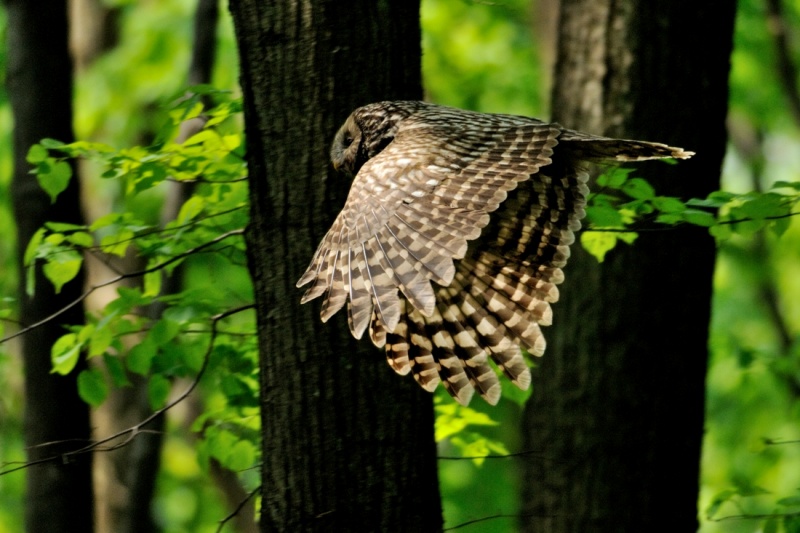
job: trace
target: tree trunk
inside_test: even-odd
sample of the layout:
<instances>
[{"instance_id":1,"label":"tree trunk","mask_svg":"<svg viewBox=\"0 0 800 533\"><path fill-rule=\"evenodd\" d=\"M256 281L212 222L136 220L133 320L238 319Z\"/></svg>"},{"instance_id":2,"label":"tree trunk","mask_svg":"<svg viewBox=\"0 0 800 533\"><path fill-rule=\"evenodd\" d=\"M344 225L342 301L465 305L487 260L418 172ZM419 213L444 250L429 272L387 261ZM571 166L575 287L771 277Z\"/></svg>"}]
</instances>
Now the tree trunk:
<instances>
[{"instance_id":1,"label":"tree trunk","mask_svg":"<svg viewBox=\"0 0 800 533\"><path fill-rule=\"evenodd\" d=\"M419 3L359 0L344 5L333 0L264 2L257 0L233 0L231 5L240 53L250 180L252 221L247 236L251 273L254 281L261 356L261 385L263 454L261 524L262 531L439 531L442 523L437 480L431 396L420 389L412 379L395 376L380 353L365 340L358 342L351 338L342 312L327 324L320 323L318 305L299 305L302 292L294 286L343 201L350 182L332 172L327 151L335 131L354 107L376 100L421 98Z\"/></svg>"},{"instance_id":2,"label":"tree trunk","mask_svg":"<svg viewBox=\"0 0 800 533\"><path fill-rule=\"evenodd\" d=\"M23 324L33 324L76 299L82 290L83 275L63 287L60 294L54 294L52 285L37 267L34 295L25 294L25 271L21 264L24 251L32 235L47 221L81 224L78 179L73 179L54 205L29 172L31 166L25 161L29 146L45 137L55 138L67 142L72 141L72 65L67 48L67 10L65 0L56 0L34 3L17 0L6 0L8 23L8 90L14 116L14 173L12 188L20 263L20 319ZM57 321L46 323L22 339L25 380L25 439L29 461L50 457L85 446L90 438L89 408L77 395L76 377L85 364L83 360L69 376L51 374L51 345L65 332L64 324L80 324L84 318L81 306L76 306L61 315ZM27 488L25 512L26 530L34 533L93 531L93 498L91 474L91 454L86 454L68 462L45 462L27 469Z\"/></svg>"},{"instance_id":3,"label":"tree trunk","mask_svg":"<svg viewBox=\"0 0 800 533\"><path fill-rule=\"evenodd\" d=\"M601 265L575 245L550 333L548 352L534 374L534 394L526 409L526 449L541 450L547 458L526 461L523 479L523 531L566 532L571 531L648 531L655 524L665 531L694 531L698 528L696 508L704 409L704 390L715 244L707 232L695 226L640 234L634 245L613 250ZM694 158L671 167L657 162L641 164L634 173L649 180L660 195L701 198L719 187L719 176L726 143L727 84L735 4L698 4L683 0L674 2L566 0L562 4L559 51L553 94L554 119L569 127L607 135L664 142L698 152Z\"/></svg>"}]
</instances>

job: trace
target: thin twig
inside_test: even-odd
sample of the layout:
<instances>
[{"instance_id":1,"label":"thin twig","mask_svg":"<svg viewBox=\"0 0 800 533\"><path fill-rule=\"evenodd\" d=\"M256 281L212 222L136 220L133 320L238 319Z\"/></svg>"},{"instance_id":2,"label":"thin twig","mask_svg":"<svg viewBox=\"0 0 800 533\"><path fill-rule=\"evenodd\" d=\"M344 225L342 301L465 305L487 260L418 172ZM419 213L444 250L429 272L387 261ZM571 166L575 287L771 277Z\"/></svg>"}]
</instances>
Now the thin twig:
<instances>
[{"instance_id":1,"label":"thin twig","mask_svg":"<svg viewBox=\"0 0 800 533\"><path fill-rule=\"evenodd\" d=\"M225 318L237 313L254 308L253 303L228 310L211 317L211 332L208 346L204 355L203 362L194 379L184 392L176 398L135 425L75 450L28 462L16 467L0 471L0 476L39 464L58 461L69 463L75 457L82 454L93 452L107 452L115 450L127 445L139 434L149 432L144 427L155 419L181 402L191 394L199 383L207 368L209 360L217 335L217 323ZM106 447L101 446L122 437L127 437L123 441Z\"/></svg>"},{"instance_id":2,"label":"thin twig","mask_svg":"<svg viewBox=\"0 0 800 533\"><path fill-rule=\"evenodd\" d=\"M260 493L262 486L260 485L249 493L247 497L243 499L233 511L227 516L220 521L216 533L221 533L222 530L226 523L235 518L248 502L250 500L257 494Z\"/></svg>"},{"instance_id":3,"label":"thin twig","mask_svg":"<svg viewBox=\"0 0 800 533\"><path fill-rule=\"evenodd\" d=\"M232 236L242 235L245 229L238 229L222 234L207 242L188 250L152 267L135 272L123 274L102 283L93 286L88 289L77 298L52 314L35 323L28 326L4 338L0 339L0 344L27 333L39 327L56 318L68 310L84 301L90 295L97 290L129 278L140 277L146 274L160 270L171 264L191 255L199 252L224 240Z\"/></svg>"}]
</instances>

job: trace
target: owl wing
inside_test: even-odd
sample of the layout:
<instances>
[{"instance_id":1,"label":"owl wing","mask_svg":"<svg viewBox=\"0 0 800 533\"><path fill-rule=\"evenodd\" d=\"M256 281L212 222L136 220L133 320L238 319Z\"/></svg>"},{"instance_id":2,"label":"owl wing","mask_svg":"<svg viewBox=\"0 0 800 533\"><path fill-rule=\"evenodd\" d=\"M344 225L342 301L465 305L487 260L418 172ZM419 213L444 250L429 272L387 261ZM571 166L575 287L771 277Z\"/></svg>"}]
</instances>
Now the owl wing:
<instances>
[{"instance_id":1,"label":"owl wing","mask_svg":"<svg viewBox=\"0 0 800 533\"><path fill-rule=\"evenodd\" d=\"M379 154L365 163L354 180L345 205L319 246L307 270L296 285L312 284L302 298L303 303L325 294L320 316L326 321L350 300L348 319L352 334L360 339L374 315L384 331L393 332L406 310L398 289L413 308L424 317L434 316L437 298L430 281L445 287L451 284L456 274L454 261L465 257L469 241L477 239L489 220L489 213L495 211L511 190L549 163L560 129L534 121L489 130L467 124L461 128L448 124L433 124L407 119L392 142ZM376 344L383 342L373 334Z\"/></svg>"}]
</instances>

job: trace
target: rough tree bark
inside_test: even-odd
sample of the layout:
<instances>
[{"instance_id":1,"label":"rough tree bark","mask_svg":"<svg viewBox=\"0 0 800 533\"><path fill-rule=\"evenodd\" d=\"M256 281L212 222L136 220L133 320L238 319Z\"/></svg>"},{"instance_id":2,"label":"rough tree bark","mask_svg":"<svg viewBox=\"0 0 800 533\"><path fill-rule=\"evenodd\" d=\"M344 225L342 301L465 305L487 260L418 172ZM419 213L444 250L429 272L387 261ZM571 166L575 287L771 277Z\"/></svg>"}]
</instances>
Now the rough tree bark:
<instances>
[{"instance_id":1,"label":"rough tree bark","mask_svg":"<svg viewBox=\"0 0 800 533\"><path fill-rule=\"evenodd\" d=\"M325 326L319 322L319 305L299 305L301 292L294 286L343 201L350 183L330 170L328 151L334 132L354 107L380 99L421 98L419 2L359 0L343 5L337 1L285 0L279 1L235 0L230 3L240 52L250 179L252 223L247 235L251 272L255 286L261 360L261 388L263 449L261 527L265 531L438 531L441 523L433 429L432 398L412 381L395 376L380 353L365 340L358 342L351 338L342 312Z\"/></svg>"},{"instance_id":2,"label":"rough tree bark","mask_svg":"<svg viewBox=\"0 0 800 533\"><path fill-rule=\"evenodd\" d=\"M21 263L24 251L32 235L47 221L82 224L78 179L73 179L54 205L29 172L31 167L25 160L30 145L47 136L67 142L72 141L72 64L67 47L67 9L65 0L52 0L34 3L18 0L6 0L8 23L8 60L7 83L14 119L14 173L12 188L20 263L20 320L27 325L37 322L76 299L82 290L83 278L82 274L55 294L51 285L37 268L34 295L25 294L25 272ZM68 376L51 374L51 346L65 331L64 324L80 324L83 319L82 306L75 306L54 321L45 324L23 338L22 345L25 379L25 439L29 461L50 457L85 446L90 438L89 408L77 395L76 377L85 363ZM86 454L68 462L46 462L27 469L27 487L25 511L26 530L34 533L89 532L93 530L93 496L91 475L92 455Z\"/></svg>"},{"instance_id":3,"label":"rough tree bark","mask_svg":"<svg viewBox=\"0 0 800 533\"><path fill-rule=\"evenodd\" d=\"M612 251L600 266L576 245L550 331L548 353L534 375L534 394L526 409L526 449L541 450L548 459L526 461L523 479L523 531L648 531L654 523L666 531L695 531L698 527L696 506L703 425L707 341L715 244L704 229L689 227L665 231L641 232L635 244ZM659 141L698 152L694 159L672 166L650 162L639 166L635 174L647 178L661 195L701 198L717 188L726 141L727 82L735 5L688 2L565 0L562 4L559 48L553 93L553 118L566 126L602 134Z\"/></svg>"}]
</instances>

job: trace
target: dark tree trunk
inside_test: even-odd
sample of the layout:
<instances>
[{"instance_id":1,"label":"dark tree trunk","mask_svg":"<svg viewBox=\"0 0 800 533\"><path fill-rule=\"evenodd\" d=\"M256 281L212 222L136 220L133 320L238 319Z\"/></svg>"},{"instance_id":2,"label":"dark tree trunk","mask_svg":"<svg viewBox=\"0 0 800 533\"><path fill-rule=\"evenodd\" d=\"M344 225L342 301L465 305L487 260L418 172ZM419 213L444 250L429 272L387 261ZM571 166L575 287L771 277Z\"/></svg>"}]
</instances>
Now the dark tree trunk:
<instances>
[{"instance_id":1,"label":"dark tree trunk","mask_svg":"<svg viewBox=\"0 0 800 533\"><path fill-rule=\"evenodd\" d=\"M381 353L364 340L357 342L351 338L342 313L326 324L319 322L319 305L299 305L301 291L294 286L343 201L350 183L330 171L328 148L336 129L354 107L376 100L421 97L418 2L370 1L283 1L235 0L231 4L240 53L250 176L252 221L248 233L250 268L255 286L261 357L263 448L261 527L263 531L436 531L442 529L433 434L432 398L411 380L398 377L390 370Z\"/></svg>"},{"instance_id":2,"label":"dark tree trunk","mask_svg":"<svg viewBox=\"0 0 800 533\"><path fill-rule=\"evenodd\" d=\"M26 154L31 145L46 137L72 142L72 65L67 48L67 13L65 0L54 0L33 3L19 0L6 0L8 23L8 90L14 116L14 175L12 185L19 254L20 259L32 235L48 220L81 224L78 180L74 178L52 206L49 197L39 186L26 161ZM76 306L51 322L24 336L22 343L25 379L25 439L29 461L50 457L85 446L90 438L89 408L77 395L76 378L84 363L68 376L51 374L51 345L65 332L64 324L80 324L83 319L82 307ZM94 510L91 474L91 454L86 454L67 462L47 462L28 469L25 517L27 531L38 533L92 531ZM79 276L56 294L38 267L33 297L25 293L25 272L20 260L20 318L23 324L35 323L74 300L82 291L83 275Z\"/></svg>"},{"instance_id":3,"label":"dark tree trunk","mask_svg":"<svg viewBox=\"0 0 800 533\"><path fill-rule=\"evenodd\" d=\"M704 409L704 388L715 244L704 229L688 227L672 230L641 233L635 244L612 251L600 266L576 245L550 331L548 352L534 374L534 394L526 408L526 449L540 450L548 459L526 461L523 479L523 530L542 532L591 531L650 531L655 523L663 531L694 531L698 528L696 508ZM672 167L656 162L643 164L634 172L650 181L661 196L704 197L717 188L726 141L727 84L735 5L674 2L566 0L562 4L559 51L553 94L554 119L569 127L608 135L659 141L698 152L694 158Z\"/></svg>"}]
</instances>

